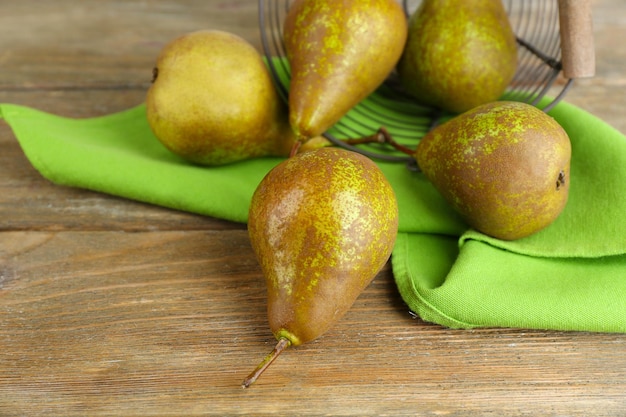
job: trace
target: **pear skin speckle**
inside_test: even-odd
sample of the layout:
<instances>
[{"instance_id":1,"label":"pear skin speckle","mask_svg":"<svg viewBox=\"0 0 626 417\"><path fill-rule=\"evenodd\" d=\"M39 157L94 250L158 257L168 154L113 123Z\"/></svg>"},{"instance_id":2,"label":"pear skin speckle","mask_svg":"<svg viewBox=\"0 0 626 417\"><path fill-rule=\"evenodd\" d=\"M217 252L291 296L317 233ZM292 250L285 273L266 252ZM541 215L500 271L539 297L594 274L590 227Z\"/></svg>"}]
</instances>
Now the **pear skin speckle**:
<instances>
[{"instance_id":1,"label":"pear skin speckle","mask_svg":"<svg viewBox=\"0 0 626 417\"><path fill-rule=\"evenodd\" d=\"M158 140L173 153L195 164L213 166L270 155L287 156L296 139L288 120L288 110L278 94L270 74L258 51L249 42L234 34L216 30L199 30L177 37L164 46L159 55L153 73L153 81L146 95L146 116L151 129Z\"/></svg>"},{"instance_id":2,"label":"pear skin speckle","mask_svg":"<svg viewBox=\"0 0 626 417\"><path fill-rule=\"evenodd\" d=\"M291 78L289 98L290 122L297 137L304 139L320 135L333 125L353 107L378 87L393 70L403 51L407 34L407 23L404 11L396 0L348 0L340 1L322 0L318 1L296 0L291 5L285 20L283 35L287 55L291 69Z\"/></svg>"},{"instance_id":3,"label":"pear skin speckle","mask_svg":"<svg viewBox=\"0 0 626 417\"><path fill-rule=\"evenodd\" d=\"M407 91L422 103L456 113L460 113L482 104L499 99L513 78L517 67L517 42L501 0L423 0L418 8L410 17L406 47L398 64L398 74Z\"/></svg>"},{"instance_id":4,"label":"pear skin speckle","mask_svg":"<svg viewBox=\"0 0 626 417\"><path fill-rule=\"evenodd\" d=\"M421 170L446 199L465 219L471 226L484 233L505 240L517 239L534 233L548 226L560 215L568 200L571 145L566 132L553 118L533 106L523 103L502 101L485 104L462 114L432 130L419 143L415 155Z\"/></svg>"},{"instance_id":5,"label":"pear skin speckle","mask_svg":"<svg viewBox=\"0 0 626 417\"><path fill-rule=\"evenodd\" d=\"M276 336L292 334L291 345L297 345L314 339L322 334L347 311L359 295L385 264L391 253L397 233L398 221L398 209L394 192L381 171L370 159L356 153L338 148L322 148L293 156L279 164L262 180L254 194L250 208L248 226L251 242L268 285L268 316L271 330Z\"/></svg>"}]
</instances>

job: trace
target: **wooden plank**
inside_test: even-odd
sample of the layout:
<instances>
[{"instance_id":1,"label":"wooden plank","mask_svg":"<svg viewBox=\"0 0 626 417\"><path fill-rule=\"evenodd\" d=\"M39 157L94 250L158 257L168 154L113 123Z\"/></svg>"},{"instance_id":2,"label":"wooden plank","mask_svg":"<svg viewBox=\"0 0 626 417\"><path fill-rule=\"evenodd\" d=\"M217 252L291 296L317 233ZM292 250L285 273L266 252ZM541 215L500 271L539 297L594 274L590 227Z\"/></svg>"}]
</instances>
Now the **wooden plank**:
<instances>
[{"instance_id":1,"label":"wooden plank","mask_svg":"<svg viewBox=\"0 0 626 417\"><path fill-rule=\"evenodd\" d=\"M561 415L615 415L626 381L625 338L620 335L485 329L472 331L447 330L412 318L396 292L388 267L360 297L352 310L326 335L308 345L286 351L253 387L245 391L238 384L274 344L265 317L265 285L244 231L119 233L115 232L5 233L1 234L0 333L0 367L0 409L23 415L96 415L190 415L197 413L224 415L252 412L258 415L334 414L409 415L415 413L481 415L495 409L500 416L523 411L536 416L547 410L558 410Z\"/></svg>"},{"instance_id":2,"label":"wooden plank","mask_svg":"<svg viewBox=\"0 0 626 417\"><path fill-rule=\"evenodd\" d=\"M0 90L9 89L68 87L74 88L87 86L98 87L114 85L143 86L151 81L151 70L157 55L164 44L175 37L190 31L205 29L225 30L233 32L247 39L260 50L259 32L257 22L257 1L213 1L191 0L180 2L171 0L132 2L117 0L98 1L92 0L78 2L70 0L44 1L29 1L4 3L0 15Z\"/></svg>"},{"instance_id":3,"label":"wooden plank","mask_svg":"<svg viewBox=\"0 0 626 417\"><path fill-rule=\"evenodd\" d=\"M275 343L267 325L264 282L243 225L169 210L87 191L55 186L44 179L30 166L7 125L0 121L0 415L93 416L118 415L421 415L508 416L523 415L613 416L624 414L626 382L626 335L499 329L460 331L446 329L412 318L398 293L388 264L344 318L318 341L285 352L251 390L241 390L240 383ZM164 43L178 34L201 28L218 28L240 34L259 47L255 0L130 2L122 0L24 0L0 5L0 102L24 104L69 117L88 117L112 113L142 102L154 58ZM590 111L624 132L625 81L624 4L621 0L593 0L598 69L597 78L579 81L566 99Z\"/></svg>"}]
</instances>

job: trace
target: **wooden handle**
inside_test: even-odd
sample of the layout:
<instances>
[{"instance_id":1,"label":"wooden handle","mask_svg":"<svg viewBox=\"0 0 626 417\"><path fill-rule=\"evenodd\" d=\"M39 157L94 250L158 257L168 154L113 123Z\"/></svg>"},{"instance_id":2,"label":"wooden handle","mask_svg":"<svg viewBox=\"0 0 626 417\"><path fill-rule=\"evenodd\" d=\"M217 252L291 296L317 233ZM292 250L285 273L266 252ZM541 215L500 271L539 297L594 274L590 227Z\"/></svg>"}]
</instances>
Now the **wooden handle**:
<instances>
[{"instance_id":1,"label":"wooden handle","mask_svg":"<svg viewBox=\"0 0 626 417\"><path fill-rule=\"evenodd\" d=\"M560 29L563 73L566 78L578 78L591 77L595 75L595 50L594 46L592 17L590 0L559 0Z\"/></svg>"}]
</instances>

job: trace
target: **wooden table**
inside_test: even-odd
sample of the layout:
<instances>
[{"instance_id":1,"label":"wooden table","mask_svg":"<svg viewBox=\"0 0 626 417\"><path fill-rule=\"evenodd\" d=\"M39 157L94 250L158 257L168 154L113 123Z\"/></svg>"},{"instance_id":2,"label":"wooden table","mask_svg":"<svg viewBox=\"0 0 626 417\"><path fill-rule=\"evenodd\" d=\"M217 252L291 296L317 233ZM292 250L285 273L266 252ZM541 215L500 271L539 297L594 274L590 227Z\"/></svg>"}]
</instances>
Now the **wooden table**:
<instances>
[{"instance_id":1,"label":"wooden table","mask_svg":"<svg viewBox=\"0 0 626 417\"><path fill-rule=\"evenodd\" d=\"M319 340L285 353L252 389L243 390L239 384L275 343L266 323L264 282L248 241L245 225L174 211L92 192L53 185L31 168L7 124L0 121L0 416L207 415L477 415L609 416L626 415L626 335L496 329L453 331L412 318L397 292L388 266L381 272L343 320ZM0 4L0 101L23 104L66 116L85 117L117 112L143 102L155 57L164 43L177 35L200 28L215 28L236 32L260 47L255 1L91 0L20 0ZM595 0L594 5L598 77L578 82L567 98L626 133L626 4L621 0Z\"/></svg>"}]
</instances>

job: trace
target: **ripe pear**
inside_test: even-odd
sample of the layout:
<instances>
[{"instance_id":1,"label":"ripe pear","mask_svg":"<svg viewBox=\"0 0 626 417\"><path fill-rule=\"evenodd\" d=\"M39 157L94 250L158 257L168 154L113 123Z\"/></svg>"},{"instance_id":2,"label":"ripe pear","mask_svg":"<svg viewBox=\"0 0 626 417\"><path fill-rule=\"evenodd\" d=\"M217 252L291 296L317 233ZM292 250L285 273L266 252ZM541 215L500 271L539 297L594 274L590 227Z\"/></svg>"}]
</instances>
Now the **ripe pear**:
<instances>
[{"instance_id":1,"label":"ripe pear","mask_svg":"<svg viewBox=\"0 0 626 417\"><path fill-rule=\"evenodd\" d=\"M289 96L290 122L297 137L302 141L320 135L332 126L359 102L375 90L389 75L395 67L402 53L406 41L407 31L406 15L396 0L346 0L342 1L322 0L296 0L291 6L285 19L283 35L286 53L291 69L291 76Z\"/></svg>"},{"instance_id":2,"label":"ripe pear","mask_svg":"<svg viewBox=\"0 0 626 417\"><path fill-rule=\"evenodd\" d=\"M455 113L461 113L482 104L494 101L500 98L513 78L517 68L517 46L516 39L501 0L424 0L410 18L406 47L397 69L401 81L407 91L421 103Z\"/></svg>"},{"instance_id":3,"label":"ripe pear","mask_svg":"<svg viewBox=\"0 0 626 417\"><path fill-rule=\"evenodd\" d=\"M554 221L564 209L568 198L571 151L571 145L567 133L555 120L544 112L528 104L517 102L499 101L482 105L462 114L435 128L422 138L415 151L415 156L421 170L445 198L472 227L488 235L505 240L522 238L543 229Z\"/></svg>"},{"instance_id":4,"label":"ripe pear","mask_svg":"<svg viewBox=\"0 0 626 417\"><path fill-rule=\"evenodd\" d=\"M277 92L267 68L257 50L244 39L234 34L216 30L201 30L183 35L169 42L161 51L157 59L153 82L147 93L146 104L147 119L154 134L170 151L194 163L202 165L221 165L247 159L270 155L279 156L288 156L295 142L295 137L289 126L287 109ZM308 147L324 146L328 144L324 138L316 138Z\"/></svg>"},{"instance_id":5,"label":"ripe pear","mask_svg":"<svg viewBox=\"0 0 626 417\"><path fill-rule=\"evenodd\" d=\"M269 325L278 342L275 349L243 383L244 388L249 386L286 347L300 345L315 339L324 333L347 312L356 299L387 262L396 239L398 223L398 208L394 191L378 166L365 156L342 148L326 147L299 154L280 163L261 181L252 198L249 214L248 226L250 239L267 283Z\"/></svg>"}]
</instances>

